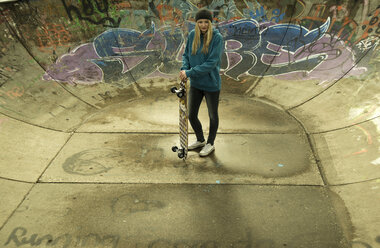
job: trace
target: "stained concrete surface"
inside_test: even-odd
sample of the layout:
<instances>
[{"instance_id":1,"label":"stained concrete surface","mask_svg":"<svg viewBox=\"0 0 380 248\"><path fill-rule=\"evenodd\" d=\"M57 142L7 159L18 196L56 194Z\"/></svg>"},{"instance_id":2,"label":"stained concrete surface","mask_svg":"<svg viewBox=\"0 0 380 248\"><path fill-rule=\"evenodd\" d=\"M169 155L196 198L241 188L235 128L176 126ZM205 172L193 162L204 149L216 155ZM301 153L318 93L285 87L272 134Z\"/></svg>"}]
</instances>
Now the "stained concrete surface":
<instances>
[{"instance_id":1,"label":"stained concrete surface","mask_svg":"<svg viewBox=\"0 0 380 248\"><path fill-rule=\"evenodd\" d=\"M165 87L161 88L156 83L155 87L148 92L144 92L144 96L139 98L128 101L110 105L87 118L81 127L76 130L79 132L147 132L172 132L178 129L178 99L169 94L170 89ZM219 116L223 119L223 123L218 130L223 133L253 133L257 132L264 133L293 133L300 132L300 124L293 118L275 105L273 107L258 99L243 98L240 94L233 94L223 91L219 105ZM203 130L208 131L209 118L206 108L202 108L199 114L199 118L203 124ZM203 105L207 104L203 99ZM142 83L142 87L146 86Z\"/></svg>"},{"instance_id":2,"label":"stained concrete surface","mask_svg":"<svg viewBox=\"0 0 380 248\"><path fill-rule=\"evenodd\" d=\"M268 184L277 183L282 184L319 185L323 184L317 165L304 137L293 134L241 134L237 135L223 134L218 135L218 146L216 150L210 157L200 158L197 151L190 151L186 161L179 160L169 148L177 142L178 136L174 134L169 135L157 134L93 134L75 134L66 145L44 173L39 181L46 182L97 182L120 183L189 183L214 184L218 181L222 183L243 184Z\"/></svg>"},{"instance_id":3,"label":"stained concrete surface","mask_svg":"<svg viewBox=\"0 0 380 248\"><path fill-rule=\"evenodd\" d=\"M85 119L86 115L92 108L89 104L83 102L76 96L74 96L57 83L48 84L40 79L44 71L19 43L15 41L13 53L8 56L4 56L0 58L0 63L14 69L17 73L13 71L10 77L10 82L6 83L1 86L2 92L1 113L11 116L16 119L31 124L37 125L56 130L69 131L79 125ZM75 113L75 115L68 116L67 113ZM8 64L15 64L13 67Z\"/></svg>"},{"instance_id":4,"label":"stained concrete surface","mask_svg":"<svg viewBox=\"0 0 380 248\"><path fill-rule=\"evenodd\" d=\"M70 135L69 133L58 132L30 125L3 115L0 115L1 124L0 131L0 138L2 142L2 153L0 159L0 177L9 179L18 180L26 182L36 182L42 173L49 165L52 160L66 142Z\"/></svg>"},{"instance_id":5,"label":"stained concrete surface","mask_svg":"<svg viewBox=\"0 0 380 248\"><path fill-rule=\"evenodd\" d=\"M23 200L25 196L33 186L34 184L17 182L3 179L0 179L0 192L1 196L0 215L0 223L4 223L8 219Z\"/></svg>"},{"instance_id":6,"label":"stained concrete surface","mask_svg":"<svg viewBox=\"0 0 380 248\"><path fill-rule=\"evenodd\" d=\"M268 64L257 77L243 71L238 80L228 77L228 71L223 71L220 107L220 124L215 153L206 158L200 158L197 151L191 151L185 163L169 149L178 142L177 98L170 93L170 87L177 84L176 72L168 61L174 61L178 51L170 50L177 38L170 39L172 33L160 33L166 24L174 30L172 11L160 12L159 19L148 13L153 6L146 1L109 1L109 6L119 10L110 14L123 16L119 26L129 31L150 31L150 23L142 17L148 14L155 24L156 36L140 36L155 38L145 49L166 47L160 66L157 57L149 56L150 62L136 66L138 60L129 58L100 70L91 62L93 51L94 39L111 27L103 25L95 25L86 19L69 20L64 3L49 0L1 4L0 73L0 247L164 247L347 248L380 248L379 171L380 114L379 109L378 38L375 34L376 30L379 1L350 2L286 1L277 2L259 1L267 9L283 12L283 22L297 23L308 29L317 27L329 17L334 21L327 34L310 48L300 48L314 56L317 48L330 58L313 71L297 71L272 76L271 64L281 65L289 55L289 68L299 55L286 52L275 58L255 56ZM253 18L256 11L251 2L235 0L237 18ZM204 102L199 115L207 134L208 127L207 112ZM356 32L351 40L335 42L331 34L347 40L348 25ZM245 67L249 64L230 60L230 66ZM156 11L177 6L178 1L172 1ZM156 66L162 69L149 75L143 74ZM162 46L159 39L166 35L168 45ZM341 13L353 21L343 24ZM207 4L203 1L186 1L187 4ZM62 62L73 57L75 66ZM121 78L117 81L103 80L114 76ZM233 41L228 41L225 47L234 47ZM102 62L117 61L109 56ZM125 67L122 73L115 68L121 65ZM81 6L72 1L73 6L80 10ZM96 12L90 19L103 15ZM69 75L64 82L58 77ZM135 48L125 47L125 53ZM130 13L136 14L130 22Z\"/></svg>"},{"instance_id":7,"label":"stained concrete surface","mask_svg":"<svg viewBox=\"0 0 380 248\"><path fill-rule=\"evenodd\" d=\"M378 141L377 136L379 118L374 119L374 120L339 130L332 131L327 133L313 134L313 136L320 159L324 161L324 169L327 179L330 184L339 184L359 182L379 178L380 174L379 166L378 149Z\"/></svg>"},{"instance_id":8,"label":"stained concrete surface","mask_svg":"<svg viewBox=\"0 0 380 248\"><path fill-rule=\"evenodd\" d=\"M194 185L169 185L165 184L131 185L100 185L40 184L35 187L0 234L0 242L8 247L15 247L30 243L52 244L59 247L80 247L79 243L90 248L102 243L104 247L171 247L175 245L183 247L191 246L214 247L286 247L346 247L349 241L337 223L346 223L348 219L340 219L332 207L328 190L311 187L274 186ZM46 214L45 208L49 208L49 214Z\"/></svg>"},{"instance_id":9,"label":"stained concrete surface","mask_svg":"<svg viewBox=\"0 0 380 248\"><path fill-rule=\"evenodd\" d=\"M339 197L338 201L343 200L347 209L350 209L350 215L351 221L355 229L356 237L353 237L353 247L366 247L365 240L369 240L374 239L374 247L379 246L375 243L379 243L380 237L377 230L372 228L370 223L379 223L380 219L380 215L378 213L378 209L373 206L377 206L380 204L380 200L378 196L379 192L379 187L380 179L375 180L358 184L354 184L341 186L335 186L331 188ZM359 226L362 228L355 228Z\"/></svg>"},{"instance_id":10,"label":"stained concrete surface","mask_svg":"<svg viewBox=\"0 0 380 248\"><path fill-rule=\"evenodd\" d=\"M291 112L297 116L303 115L308 116L308 113L313 112L313 115L320 117L317 119L310 116L304 120L304 124L308 127L310 132L321 132L329 130L333 130L338 128L351 126L378 117L380 113L378 106L380 100L378 92L379 92L379 81L375 80L371 80L367 81L363 80L347 79L342 79L327 90L317 97L312 99L306 103L299 107L292 109ZM329 99L334 99L333 103L329 103ZM314 106L320 106L317 108Z\"/></svg>"}]
</instances>

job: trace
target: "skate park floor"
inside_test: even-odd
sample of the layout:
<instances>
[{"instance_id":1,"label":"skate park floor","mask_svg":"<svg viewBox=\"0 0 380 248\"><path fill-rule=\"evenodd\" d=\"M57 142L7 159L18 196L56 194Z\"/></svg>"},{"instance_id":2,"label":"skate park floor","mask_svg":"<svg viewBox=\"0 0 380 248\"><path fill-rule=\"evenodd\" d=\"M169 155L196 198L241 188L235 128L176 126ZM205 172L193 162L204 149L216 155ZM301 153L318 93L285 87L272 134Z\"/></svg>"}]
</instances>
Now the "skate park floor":
<instances>
[{"instance_id":1,"label":"skate park floor","mask_svg":"<svg viewBox=\"0 0 380 248\"><path fill-rule=\"evenodd\" d=\"M62 105L50 112L57 118L55 122L44 115L33 119L33 123L2 115L0 130L2 156L0 166L1 170L0 243L3 247L234 247L332 247L377 247L379 243L379 180L376 176L376 168L359 169L361 175L354 171L356 166L334 162L336 158L328 148L339 143L348 143L346 133L356 132L353 127L331 133L307 133L303 123L294 118L291 111L285 111L274 104L259 98L243 98L226 84L220 99L220 126L215 144L217 150L205 159L198 155L199 150L190 151L186 160L181 160L171 150L171 145L178 145L178 98L170 93L170 86L176 84L176 79L156 81L153 90L148 81L139 83L141 94L131 100L122 99L84 115L89 106L75 99L61 88L47 84L40 84L40 92L56 91L67 95ZM208 122L206 104L202 102L200 117L207 138ZM189 139L194 142L195 136L191 131ZM67 117L70 124L58 120ZM319 160L328 161L323 166ZM56 93L50 101L56 101ZM132 86L126 89L135 92Z\"/></svg>"},{"instance_id":2,"label":"skate park floor","mask_svg":"<svg viewBox=\"0 0 380 248\"><path fill-rule=\"evenodd\" d=\"M371 73L350 77L337 69L331 73L342 73L338 78L322 84L318 79L292 80L266 75L259 77L243 75L238 81L223 75L219 106L219 128L215 143L216 150L207 157L199 157L199 150L190 151L186 160L179 159L171 149L173 145L179 145L178 124L178 99L169 89L179 83L176 77L164 75L160 77L146 75L133 82L123 79L116 83L101 82L78 84L44 79L52 56L30 41L26 46L15 39L9 38L9 47L0 50L1 75L7 75L6 82L0 84L0 247L9 248L23 247L106 248L210 248L223 247L284 248L380 248L380 94L378 63L367 64ZM56 54L70 54L69 49L84 45L96 36L85 33L82 39L57 48ZM199 116L207 139L209 121L205 100L201 106ZM190 127L189 142L195 141L195 136ZM47 5L41 1L30 1L39 6Z\"/></svg>"}]
</instances>

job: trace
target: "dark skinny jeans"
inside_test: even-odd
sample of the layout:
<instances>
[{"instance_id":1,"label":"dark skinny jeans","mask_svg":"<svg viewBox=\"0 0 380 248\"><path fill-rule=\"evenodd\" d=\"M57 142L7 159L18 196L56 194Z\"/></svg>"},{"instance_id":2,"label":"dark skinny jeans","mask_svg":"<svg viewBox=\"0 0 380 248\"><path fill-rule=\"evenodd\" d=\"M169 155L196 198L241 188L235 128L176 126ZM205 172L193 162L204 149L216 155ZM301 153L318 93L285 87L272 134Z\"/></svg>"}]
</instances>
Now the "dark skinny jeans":
<instances>
[{"instance_id":1,"label":"dark skinny jeans","mask_svg":"<svg viewBox=\"0 0 380 248\"><path fill-rule=\"evenodd\" d=\"M198 114L200 106L204 96L206 100L210 121L209 134L207 142L213 145L215 140L218 127L219 123L218 111L219 97L220 91L215 92L211 92L205 91L192 87L190 87L189 94L189 102L188 106L189 114L189 120L197 138L197 141L203 142L205 140L204 137L201 123L198 118Z\"/></svg>"}]
</instances>

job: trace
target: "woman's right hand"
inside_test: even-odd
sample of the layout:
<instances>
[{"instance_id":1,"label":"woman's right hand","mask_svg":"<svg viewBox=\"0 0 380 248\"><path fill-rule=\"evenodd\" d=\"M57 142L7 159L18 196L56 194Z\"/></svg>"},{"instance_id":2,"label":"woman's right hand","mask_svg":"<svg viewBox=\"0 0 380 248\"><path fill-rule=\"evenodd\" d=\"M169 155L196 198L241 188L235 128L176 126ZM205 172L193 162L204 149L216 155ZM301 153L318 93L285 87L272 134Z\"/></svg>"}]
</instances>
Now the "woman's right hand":
<instances>
[{"instance_id":1,"label":"woman's right hand","mask_svg":"<svg viewBox=\"0 0 380 248\"><path fill-rule=\"evenodd\" d=\"M182 81L186 81L187 79L186 73L185 70L181 70L183 71L180 71L180 75L179 76L181 80Z\"/></svg>"}]
</instances>

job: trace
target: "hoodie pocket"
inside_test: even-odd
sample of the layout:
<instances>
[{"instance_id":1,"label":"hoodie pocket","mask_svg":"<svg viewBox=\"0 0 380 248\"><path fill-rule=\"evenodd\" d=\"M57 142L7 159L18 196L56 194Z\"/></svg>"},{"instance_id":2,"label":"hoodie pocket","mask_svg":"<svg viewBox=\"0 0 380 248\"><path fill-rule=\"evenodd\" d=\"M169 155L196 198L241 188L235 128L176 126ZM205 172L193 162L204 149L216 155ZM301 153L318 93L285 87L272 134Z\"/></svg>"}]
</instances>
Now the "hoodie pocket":
<instances>
[{"instance_id":1,"label":"hoodie pocket","mask_svg":"<svg viewBox=\"0 0 380 248\"><path fill-rule=\"evenodd\" d=\"M209 74L210 81L211 80L209 84L209 86L211 86L213 88L217 87L218 83L213 73L211 72L207 74Z\"/></svg>"},{"instance_id":2,"label":"hoodie pocket","mask_svg":"<svg viewBox=\"0 0 380 248\"><path fill-rule=\"evenodd\" d=\"M214 73L210 72L209 75L213 83L216 84L216 79L213 74Z\"/></svg>"}]
</instances>

